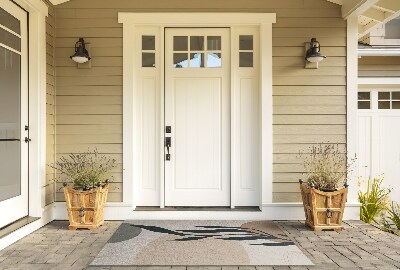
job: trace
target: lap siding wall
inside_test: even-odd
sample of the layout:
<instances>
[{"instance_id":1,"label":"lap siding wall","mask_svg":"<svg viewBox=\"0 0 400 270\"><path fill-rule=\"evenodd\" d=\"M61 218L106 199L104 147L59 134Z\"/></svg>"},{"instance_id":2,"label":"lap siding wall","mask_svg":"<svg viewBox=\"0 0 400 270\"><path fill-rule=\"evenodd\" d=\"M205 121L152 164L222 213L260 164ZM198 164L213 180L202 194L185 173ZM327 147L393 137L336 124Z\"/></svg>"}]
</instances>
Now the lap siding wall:
<instances>
[{"instance_id":1,"label":"lap siding wall","mask_svg":"<svg viewBox=\"0 0 400 270\"><path fill-rule=\"evenodd\" d=\"M55 60L57 79L56 108L57 137L56 144L57 156L71 152L84 151L91 147L97 147L100 152L110 154L117 159L120 165L113 173L114 177L109 196L109 201L117 202L122 200L122 35L122 25L117 22L118 12L240 12L269 12L277 14L277 23L273 25L273 119L274 125L273 170L273 202L296 202L301 200L297 180L302 177L303 169L297 157L299 151L307 148L315 143L340 143L345 149L346 139L346 23L341 17L340 6L321 0L283 0L279 1L251 0L216 1L212 0L197 1L161 0L136 1L116 0L73 0L56 7L56 56ZM73 46L79 37L84 37L87 42L91 43L92 69L77 69L75 64L68 58L73 52ZM304 42L308 41L315 36L321 44L321 51L329 57L320 64L320 69L304 69ZM56 197L57 202L63 200L63 195L59 190Z\"/></svg>"}]
</instances>

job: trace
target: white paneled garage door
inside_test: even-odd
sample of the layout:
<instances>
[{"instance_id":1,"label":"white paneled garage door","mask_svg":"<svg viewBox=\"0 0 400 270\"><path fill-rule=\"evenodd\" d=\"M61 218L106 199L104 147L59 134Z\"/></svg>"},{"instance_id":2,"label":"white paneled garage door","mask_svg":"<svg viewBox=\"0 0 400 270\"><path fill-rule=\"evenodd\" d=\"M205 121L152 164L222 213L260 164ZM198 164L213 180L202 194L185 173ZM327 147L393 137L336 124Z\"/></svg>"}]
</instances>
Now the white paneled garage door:
<instances>
[{"instance_id":1,"label":"white paneled garage door","mask_svg":"<svg viewBox=\"0 0 400 270\"><path fill-rule=\"evenodd\" d=\"M393 188L391 199L400 203L400 88L396 89L385 90L376 89L360 90L358 94L358 135L359 133L358 150L359 174L366 180L370 177L372 178L384 173L385 181L385 185Z\"/></svg>"}]
</instances>

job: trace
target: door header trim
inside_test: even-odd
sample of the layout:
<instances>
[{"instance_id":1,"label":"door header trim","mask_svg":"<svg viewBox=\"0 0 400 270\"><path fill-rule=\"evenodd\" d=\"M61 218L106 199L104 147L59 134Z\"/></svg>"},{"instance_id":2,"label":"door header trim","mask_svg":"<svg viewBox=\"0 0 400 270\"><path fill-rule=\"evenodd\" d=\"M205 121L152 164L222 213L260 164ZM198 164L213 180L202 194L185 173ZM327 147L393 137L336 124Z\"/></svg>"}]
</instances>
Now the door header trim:
<instances>
[{"instance_id":1,"label":"door header trim","mask_svg":"<svg viewBox=\"0 0 400 270\"><path fill-rule=\"evenodd\" d=\"M190 26L195 27L220 27L243 26L259 25L276 23L276 13L136 13L118 12L118 23L124 23L134 24L138 26L153 25L162 25L165 27L186 27Z\"/></svg>"}]
</instances>

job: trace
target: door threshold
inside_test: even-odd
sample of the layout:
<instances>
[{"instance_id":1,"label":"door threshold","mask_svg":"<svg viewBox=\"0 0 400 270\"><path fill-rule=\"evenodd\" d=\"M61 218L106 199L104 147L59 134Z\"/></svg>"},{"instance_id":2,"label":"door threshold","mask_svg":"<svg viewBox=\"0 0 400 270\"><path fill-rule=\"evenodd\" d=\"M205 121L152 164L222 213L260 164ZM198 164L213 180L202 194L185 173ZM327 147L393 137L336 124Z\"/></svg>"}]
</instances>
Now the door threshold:
<instances>
[{"instance_id":1,"label":"door threshold","mask_svg":"<svg viewBox=\"0 0 400 270\"><path fill-rule=\"evenodd\" d=\"M237 207L233 208L229 207L185 207L181 206L177 207L170 207L170 206L162 208L158 207L146 206L139 206L137 207L136 207L135 211L218 211L239 212L261 212L261 211L260 207L254 206L256 207L250 206L252 207Z\"/></svg>"},{"instance_id":2,"label":"door threshold","mask_svg":"<svg viewBox=\"0 0 400 270\"><path fill-rule=\"evenodd\" d=\"M0 239L4 238L5 236L9 235L14 232L23 227L41 218L36 217L33 217L27 216L28 217L24 217L2 228L0 228Z\"/></svg>"}]
</instances>

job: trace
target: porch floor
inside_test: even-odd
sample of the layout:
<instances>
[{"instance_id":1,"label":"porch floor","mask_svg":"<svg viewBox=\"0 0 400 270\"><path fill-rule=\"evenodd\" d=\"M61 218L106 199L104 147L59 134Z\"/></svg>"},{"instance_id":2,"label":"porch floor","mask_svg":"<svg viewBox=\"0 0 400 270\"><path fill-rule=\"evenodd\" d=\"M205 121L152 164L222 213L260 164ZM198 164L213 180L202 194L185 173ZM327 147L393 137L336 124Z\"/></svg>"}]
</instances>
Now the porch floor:
<instances>
[{"instance_id":1,"label":"porch floor","mask_svg":"<svg viewBox=\"0 0 400 270\"><path fill-rule=\"evenodd\" d=\"M313 262L315 266L304 267L300 266L292 267L285 266L269 267L224 267L97 267L87 266L99 252L117 228L122 222L107 222L99 229L95 231L82 230L72 231L67 231L68 221L54 221L0 252L0 269L59 269L66 270L85 269L112 270L132 269L139 270L196 270L200 269L215 270L234 270L310 269L322 269L326 270L333 269L400 269L400 238L394 235L383 232L372 226L359 221L345 221L345 230L338 233L333 231L317 232L310 231L301 221L280 221L276 222Z\"/></svg>"}]
</instances>

